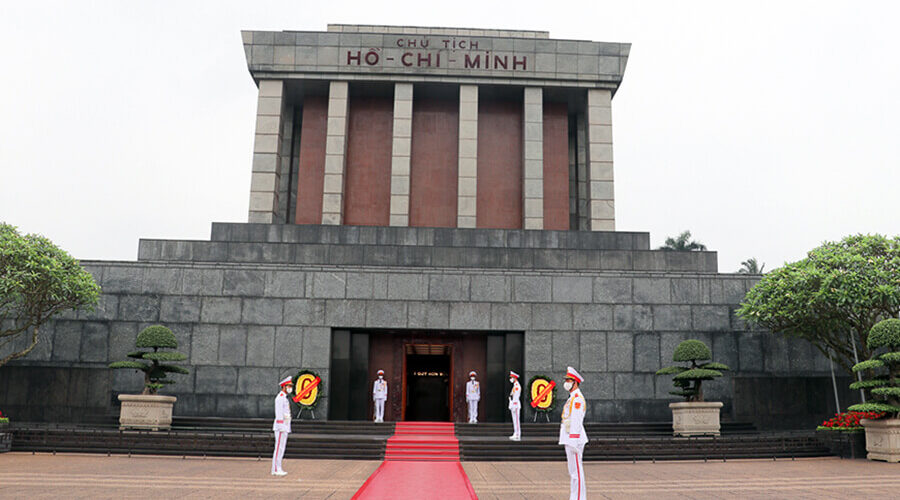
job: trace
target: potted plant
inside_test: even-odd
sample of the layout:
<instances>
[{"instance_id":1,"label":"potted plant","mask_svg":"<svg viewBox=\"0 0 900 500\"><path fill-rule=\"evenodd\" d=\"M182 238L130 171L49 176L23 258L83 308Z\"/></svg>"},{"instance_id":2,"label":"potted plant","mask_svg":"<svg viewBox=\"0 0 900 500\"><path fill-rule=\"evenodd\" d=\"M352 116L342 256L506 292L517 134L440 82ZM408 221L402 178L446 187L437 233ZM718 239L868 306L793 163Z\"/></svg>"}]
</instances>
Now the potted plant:
<instances>
[{"instance_id":1,"label":"potted plant","mask_svg":"<svg viewBox=\"0 0 900 500\"><path fill-rule=\"evenodd\" d=\"M853 366L853 372L867 371L874 375L865 380L854 382L850 387L854 389L866 389L875 401L849 406L850 410L866 412L879 412L884 414L881 418L865 418L860 421L865 429L867 456L870 460L881 460L889 462L900 462L900 319L892 318L880 321L871 328L865 344L872 353L871 358Z\"/></svg>"},{"instance_id":2,"label":"potted plant","mask_svg":"<svg viewBox=\"0 0 900 500\"><path fill-rule=\"evenodd\" d=\"M721 370L730 370L727 365L708 361L712 358L710 349L700 340L689 339L682 342L674 349L673 361L687 363L687 366L677 365L664 368L656 372L657 375L674 375L673 382L676 388L671 394L685 398L685 402L669 403L673 413L673 431L675 435L689 436L702 435L720 435L720 409L724 405L720 402L706 402L703 397L702 382L722 376Z\"/></svg>"},{"instance_id":3,"label":"potted plant","mask_svg":"<svg viewBox=\"0 0 900 500\"><path fill-rule=\"evenodd\" d=\"M885 414L878 412L846 411L841 413L837 413L817 427L817 431L831 452L845 458L861 458L865 448L865 439L864 428L861 423L861 419L877 419Z\"/></svg>"},{"instance_id":4,"label":"potted plant","mask_svg":"<svg viewBox=\"0 0 900 500\"><path fill-rule=\"evenodd\" d=\"M178 344L174 334L170 329L160 325L153 325L142 330L137 336L136 346L139 350L129 353L128 357L143 361L122 361L111 363L108 367L116 369L135 369L144 372L144 389L141 395L130 395L122 394L117 397L121 403L120 418L120 428L143 428L155 430L171 427L172 409L177 397L159 395L158 390L166 385L172 384L176 381L166 378L169 373L188 374L188 369L166 363L186 360L186 355L172 351L163 351L159 349L176 349Z\"/></svg>"}]
</instances>

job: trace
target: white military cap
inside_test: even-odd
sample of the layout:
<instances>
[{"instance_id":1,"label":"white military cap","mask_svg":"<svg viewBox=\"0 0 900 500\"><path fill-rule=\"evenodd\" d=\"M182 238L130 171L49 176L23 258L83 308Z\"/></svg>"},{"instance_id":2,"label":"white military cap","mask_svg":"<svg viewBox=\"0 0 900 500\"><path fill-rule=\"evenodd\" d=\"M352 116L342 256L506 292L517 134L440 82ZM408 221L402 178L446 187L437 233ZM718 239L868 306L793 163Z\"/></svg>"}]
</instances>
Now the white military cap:
<instances>
[{"instance_id":1,"label":"white military cap","mask_svg":"<svg viewBox=\"0 0 900 500\"><path fill-rule=\"evenodd\" d=\"M470 371L469 374L470 378L471 376L475 376L477 375L475 371L473 370L474 371Z\"/></svg>"},{"instance_id":2,"label":"white military cap","mask_svg":"<svg viewBox=\"0 0 900 500\"><path fill-rule=\"evenodd\" d=\"M292 377L288 376L280 382L280 386L283 387L289 384L293 385L292 381Z\"/></svg>"},{"instance_id":3,"label":"white military cap","mask_svg":"<svg viewBox=\"0 0 900 500\"><path fill-rule=\"evenodd\" d=\"M378 370L377 373L377 375L384 375L384 371L382 370Z\"/></svg>"},{"instance_id":4,"label":"white military cap","mask_svg":"<svg viewBox=\"0 0 900 500\"><path fill-rule=\"evenodd\" d=\"M569 366L567 369L566 378L568 378L572 379L576 381L580 384L583 383L584 379L583 378L573 367Z\"/></svg>"},{"instance_id":5,"label":"white military cap","mask_svg":"<svg viewBox=\"0 0 900 500\"><path fill-rule=\"evenodd\" d=\"M516 379L518 379L520 375L513 371L510 371L510 376Z\"/></svg>"}]
</instances>

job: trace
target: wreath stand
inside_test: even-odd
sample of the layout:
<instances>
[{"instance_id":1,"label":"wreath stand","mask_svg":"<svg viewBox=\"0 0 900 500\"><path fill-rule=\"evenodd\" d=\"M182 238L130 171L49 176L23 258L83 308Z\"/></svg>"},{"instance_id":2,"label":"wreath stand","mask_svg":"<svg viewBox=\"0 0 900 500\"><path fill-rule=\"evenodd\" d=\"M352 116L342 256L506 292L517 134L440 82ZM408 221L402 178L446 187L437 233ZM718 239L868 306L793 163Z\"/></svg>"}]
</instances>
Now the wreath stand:
<instances>
[{"instance_id":1,"label":"wreath stand","mask_svg":"<svg viewBox=\"0 0 900 500\"><path fill-rule=\"evenodd\" d=\"M302 416L304 411L308 411L310 413L312 421L316 419L316 417L313 409L314 408L303 405L297 405L299 406L299 410L296 418L299 420L302 420Z\"/></svg>"},{"instance_id":2,"label":"wreath stand","mask_svg":"<svg viewBox=\"0 0 900 500\"><path fill-rule=\"evenodd\" d=\"M539 414L544 416L546 418L546 422L549 423L551 422L549 412L541 411L542 412L537 411L533 411L534 415L533 418L533 422L536 422L537 417Z\"/></svg>"}]
</instances>

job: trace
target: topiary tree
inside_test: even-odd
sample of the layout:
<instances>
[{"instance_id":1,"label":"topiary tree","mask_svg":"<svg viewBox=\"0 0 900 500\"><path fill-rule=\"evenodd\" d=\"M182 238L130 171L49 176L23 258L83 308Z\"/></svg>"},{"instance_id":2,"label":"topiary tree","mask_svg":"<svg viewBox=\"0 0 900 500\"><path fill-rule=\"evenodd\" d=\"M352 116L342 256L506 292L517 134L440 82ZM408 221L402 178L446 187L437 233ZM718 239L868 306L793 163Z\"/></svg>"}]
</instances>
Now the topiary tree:
<instances>
[{"instance_id":1,"label":"topiary tree","mask_svg":"<svg viewBox=\"0 0 900 500\"><path fill-rule=\"evenodd\" d=\"M689 363L689 366L671 366L658 370L655 375L674 375L673 380L676 389L669 394L684 397L687 402L703 402L702 382L723 376L722 371L731 369L726 365L714 362L701 363L711 359L711 351L702 341L691 339L682 342L675 349L673 355L673 361Z\"/></svg>"},{"instance_id":2,"label":"topiary tree","mask_svg":"<svg viewBox=\"0 0 900 500\"><path fill-rule=\"evenodd\" d=\"M890 318L881 321L874 325L870 331L867 340L867 347L873 353L870 359L859 363L853 366L853 372L868 371L876 375L868 379L855 382L849 386L853 389L869 389L875 401L850 406L848 410L869 412L874 411L887 413L889 417L900 417L900 319Z\"/></svg>"},{"instance_id":3,"label":"topiary tree","mask_svg":"<svg viewBox=\"0 0 900 500\"><path fill-rule=\"evenodd\" d=\"M142 330L138 335L136 341L136 347L140 349L152 349L152 351L144 351L140 350L129 353L127 357L149 361L149 363L134 361L122 361L110 363L109 367L116 369L136 369L144 372L144 389L142 394L149 395L157 394L158 389L176 382L167 378L167 373L189 374L188 370L183 367L160 363L182 361L188 358L184 354L177 352L162 352L158 349L176 349L178 345L175 335L169 328L159 325L153 325Z\"/></svg>"}]
</instances>

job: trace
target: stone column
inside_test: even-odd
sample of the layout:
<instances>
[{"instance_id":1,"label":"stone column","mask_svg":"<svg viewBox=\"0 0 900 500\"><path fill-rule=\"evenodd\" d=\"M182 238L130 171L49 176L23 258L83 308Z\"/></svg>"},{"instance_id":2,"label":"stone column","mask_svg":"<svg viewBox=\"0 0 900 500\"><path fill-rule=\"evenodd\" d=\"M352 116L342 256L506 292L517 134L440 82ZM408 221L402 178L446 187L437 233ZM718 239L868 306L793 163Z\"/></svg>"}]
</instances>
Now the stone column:
<instances>
[{"instance_id":1,"label":"stone column","mask_svg":"<svg viewBox=\"0 0 900 500\"><path fill-rule=\"evenodd\" d=\"M342 224L344 176L345 171L348 116L348 81L331 81L329 89L329 98L327 116L326 150L323 197L322 224L338 225Z\"/></svg>"},{"instance_id":2,"label":"stone column","mask_svg":"<svg viewBox=\"0 0 900 500\"><path fill-rule=\"evenodd\" d=\"M585 112L579 112L576 116L576 142L575 146L576 160L576 190L574 191L576 199L577 229L585 231L590 230L590 201L588 193L587 170L587 151L585 145L587 141L587 132L586 127Z\"/></svg>"},{"instance_id":3,"label":"stone column","mask_svg":"<svg viewBox=\"0 0 900 500\"><path fill-rule=\"evenodd\" d=\"M258 103L252 169L248 223L276 223L279 205L278 192L280 182L282 138L282 124L284 104L284 86L282 80L260 80L258 87Z\"/></svg>"},{"instance_id":4,"label":"stone column","mask_svg":"<svg viewBox=\"0 0 900 500\"><path fill-rule=\"evenodd\" d=\"M538 87L525 87L524 92L523 147L524 162L523 183L524 201L523 205L524 229L543 229L544 225L543 166L543 130L542 89Z\"/></svg>"},{"instance_id":5,"label":"stone column","mask_svg":"<svg viewBox=\"0 0 900 500\"><path fill-rule=\"evenodd\" d=\"M478 91L477 85L460 85L459 92L460 101L459 112L458 183L457 227L464 228L476 228L477 172Z\"/></svg>"},{"instance_id":6,"label":"stone column","mask_svg":"<svg viewBox=\"0 0 900 500\"><path fill-rule=\"evenodd\" d=\"M390 226L409 226L410 171L411 139L413 95L413 85L409 83L395 83L394 95L393 128L391 176Z\"/></svg>"},{"instance_id":7,"label":"stone column","mask_svg":"<svg viewBox=\"0 0 900 500\"><path fill-rule=\"evenodd\" d=\"M611 231L615 230L613 170L612 128L611 119L611 91L604 89L588 89L587 128L587 158L590 204L590 230L595 231Z\"/></svg>"}]
</instances>

